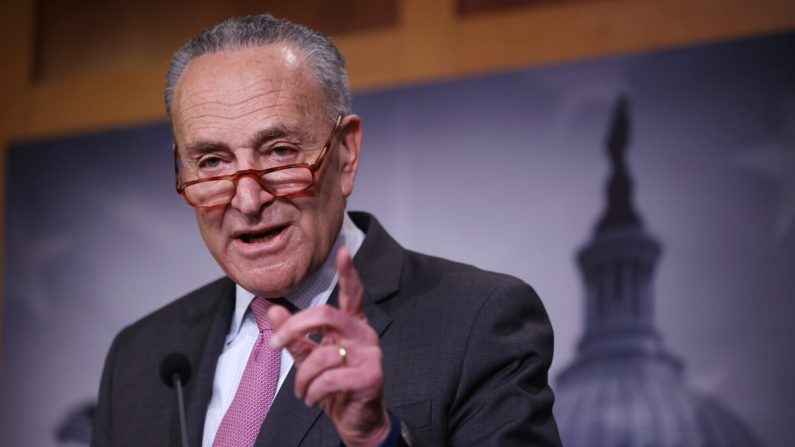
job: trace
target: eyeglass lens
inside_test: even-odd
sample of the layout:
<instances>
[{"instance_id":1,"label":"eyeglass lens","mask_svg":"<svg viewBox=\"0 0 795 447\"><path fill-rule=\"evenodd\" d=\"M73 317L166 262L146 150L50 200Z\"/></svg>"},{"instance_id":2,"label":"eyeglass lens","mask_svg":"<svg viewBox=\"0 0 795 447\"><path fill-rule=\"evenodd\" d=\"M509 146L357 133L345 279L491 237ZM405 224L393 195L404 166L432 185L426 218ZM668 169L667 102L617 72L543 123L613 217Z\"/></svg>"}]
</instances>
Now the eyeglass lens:
<instances>
[{"instance_id":1,"label":"eyeglass lens","mask_svg":"<svg viewBox=\"0 0 795 447\"><path fill-rule=\"evenodd\" d=\"M294 167L272 171L263 174L257 173L242 174L233 178L202 182L186 186L184 192L187 199L195 205L205 207L223 205L231 201L236 192L236 184L240 177L258 175L258 180L264 189L276 197L281 197L302 192L310 187L313 181L312 171L307 167Z\"/></svg>"}]
</instances>

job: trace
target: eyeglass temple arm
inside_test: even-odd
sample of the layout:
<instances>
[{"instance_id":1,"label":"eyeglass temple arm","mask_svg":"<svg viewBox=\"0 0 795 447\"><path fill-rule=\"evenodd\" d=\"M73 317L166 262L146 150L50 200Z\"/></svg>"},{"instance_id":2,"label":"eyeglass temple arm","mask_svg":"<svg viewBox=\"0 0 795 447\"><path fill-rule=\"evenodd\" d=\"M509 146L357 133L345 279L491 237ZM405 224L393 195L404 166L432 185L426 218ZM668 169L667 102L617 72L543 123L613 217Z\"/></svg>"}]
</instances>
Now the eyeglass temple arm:
<instances>
[{"instance_id":1,"label":"eyeglass temple arm","mask_svg":"<svg viewBox=\"0 0 795 447\"><path fill-rule=\"evenodd\" d=\"M344 117L344 114L339 114L336 120L334 128L326 143L323 148L322 152L312 166L316 169L320 169L319 168L329 151L329 149L337 135L341 123Z\"/></svg>"},{"instance_id":2,"label":"eyeglass temple arm","mask_svg":"<svg viewBox=\"0 0 795 447\"><path fill-rule=\"evenodd\" d=\"M179 166L179 158L177 145L175 141L172 146L173 149L174 159L175 185L176 191L180 194L180 189Z\"/></svg>"},{"instance_id":3,"label":"eyeglass temple arm","mask_svg":"<svg viewBox=\"0 0 795 447\"><path fill-rule=\"evenodd\" d=\"M333 141L336 136L343 118L343 114L339 114L336 121L333 131L325 145L323 151L313 165L317 169L322 163ZM175 187L177 193L181 194L180 188L181 184L179 174L179 156L176 142L174 142L172 146L174 157Z\"/></svg>"}]
</instances>

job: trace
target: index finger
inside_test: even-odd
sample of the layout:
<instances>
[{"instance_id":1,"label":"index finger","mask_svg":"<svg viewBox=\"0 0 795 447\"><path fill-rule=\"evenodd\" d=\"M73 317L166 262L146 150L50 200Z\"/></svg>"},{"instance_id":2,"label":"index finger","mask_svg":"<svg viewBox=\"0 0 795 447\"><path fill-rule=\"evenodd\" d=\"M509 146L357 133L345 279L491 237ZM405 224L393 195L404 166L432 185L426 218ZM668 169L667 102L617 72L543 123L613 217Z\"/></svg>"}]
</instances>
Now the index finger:
<instances>
[{"instance_id":1,"label":"index finger","mask_svg":"<svg viewBox=\"0 0 795 447\"><path fill-rule=\"evenodd\" d=\"M349 315L365 318L363 310L363 287L357 271L354 266L349 251L344 245L339 250L336 257L336 266L339 273L339 308Z\"/></svg>"},{"instance_id":2,"label":"index finger","mask_svg":"<svg viewBox=\"0 0 795 447\"><path fill-rule=\"evenodd\" d=\"M300 365L317 344L305 337L294 337L286 341L283 347L288 350L295 361L296 365ZM292 316L288 310L281 306L274 306L267 312L267 317L273 330L278 332ZM281 346L281 341L277 338L275 341L276 333L272 333L268 340L269 345L275 349L274 345Z\"/></svg>"},{"instance_id":3,"label":"index finger","mask_svg":"<svg viewBox=\"0 0 795 447\"><path fill-rule=\"evenodd\" d=\"M356 318L328 305L320 305L311 307L295 314L283 321L276 332L271 336L270 346L275 349L291 344L297 340L306 340L307 334L319 333L325 337L329 334L339 338L365 340L366 334L361 329L369 327Z\"/></svg>"}]
</instances>

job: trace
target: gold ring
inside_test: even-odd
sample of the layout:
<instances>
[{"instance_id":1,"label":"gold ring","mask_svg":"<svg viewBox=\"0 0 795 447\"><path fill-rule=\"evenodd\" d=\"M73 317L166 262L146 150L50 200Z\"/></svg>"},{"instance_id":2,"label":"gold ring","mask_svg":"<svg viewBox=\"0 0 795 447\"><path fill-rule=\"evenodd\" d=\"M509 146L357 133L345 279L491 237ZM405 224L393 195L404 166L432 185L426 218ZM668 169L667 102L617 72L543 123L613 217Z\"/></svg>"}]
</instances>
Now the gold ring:
<instances>
[{"instance_id":1,"label":"gold ring","mask_svg":"<svg viewBox=\"0 0 795 447\"><path fill-rule=\"evenodd\" d=\"M347 365L347 356L348 354L346 348L340 344L338 346L338 353L340 357L340 367L346 367Z\"/></svg>"}]
</instances>

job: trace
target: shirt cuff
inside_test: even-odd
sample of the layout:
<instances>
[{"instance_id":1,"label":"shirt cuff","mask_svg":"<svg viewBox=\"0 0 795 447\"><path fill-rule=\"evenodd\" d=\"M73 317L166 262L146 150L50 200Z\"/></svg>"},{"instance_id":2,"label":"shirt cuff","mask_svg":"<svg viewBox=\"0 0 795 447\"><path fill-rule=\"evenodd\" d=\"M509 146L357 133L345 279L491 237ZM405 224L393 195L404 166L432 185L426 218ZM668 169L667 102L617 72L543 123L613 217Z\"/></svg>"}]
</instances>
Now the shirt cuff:
<instances>
[{"instance_id":1,"label":"shirt cuff","mask_svg":"<svg viewBox=\"0 0 795 447\"><path fill-rule=\"evenodd\" d=\"M390 413L391 419L391 426L390 431L387 437L380 445L380 447L393 447L404 446L408 445L405 440L403 436L403 425L399 419L394 415Z\"/></svg>"}]
</instances>

